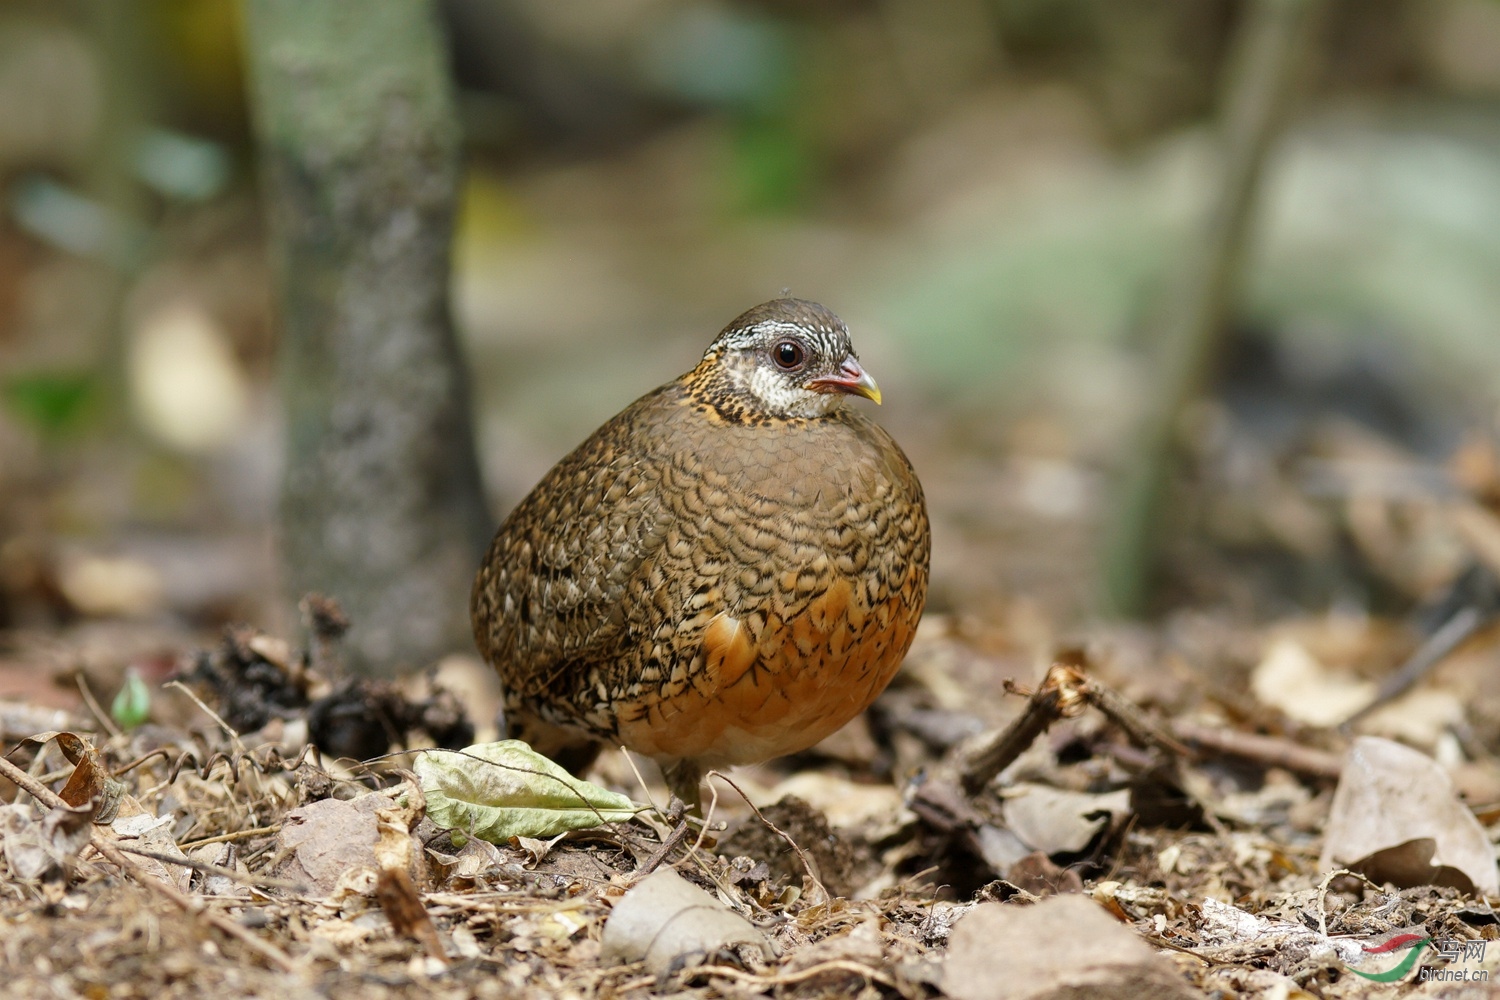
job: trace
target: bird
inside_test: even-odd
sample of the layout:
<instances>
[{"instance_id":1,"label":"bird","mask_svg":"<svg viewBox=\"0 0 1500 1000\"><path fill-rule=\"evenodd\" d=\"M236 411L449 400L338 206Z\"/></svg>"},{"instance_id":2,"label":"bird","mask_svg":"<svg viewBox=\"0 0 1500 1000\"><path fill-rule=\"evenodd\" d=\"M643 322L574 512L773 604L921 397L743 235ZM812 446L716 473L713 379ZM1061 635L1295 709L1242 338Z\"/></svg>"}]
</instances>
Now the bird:
<instances>
[{"instance_id":1,"label":"bird","mask_svg":"<svg viewBox=\"0 0 1500 1000\"><path fill-rule=\"evenodd\" d=\"M501 677L504 731L578 771L602 745L618 745L657 761L674 796L696 811L704 771L797 753L827 737L868 707L890 682L911 645L926 602L931 544L924 492L909 460L888 432L853 404L856 396L881 404L881 390L856 356L846 324L818 302L782 297L751 308L724 327L692 370L648 393L610 419L549 471L501 524L473 582L470 609L477 647Z\"/></svg>"}]
</instances>

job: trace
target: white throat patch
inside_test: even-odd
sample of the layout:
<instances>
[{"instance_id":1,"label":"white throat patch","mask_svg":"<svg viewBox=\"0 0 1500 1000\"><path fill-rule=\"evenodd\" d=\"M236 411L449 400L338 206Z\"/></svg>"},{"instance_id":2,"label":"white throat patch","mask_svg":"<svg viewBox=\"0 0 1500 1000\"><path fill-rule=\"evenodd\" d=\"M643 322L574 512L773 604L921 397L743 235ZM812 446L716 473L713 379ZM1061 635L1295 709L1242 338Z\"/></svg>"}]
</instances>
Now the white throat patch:
<instances>
[{"instance_id":1,"label":"white throat patch","mask_svg":"<svg viewBox=\"0 0 1500 1000\"><path fill-rule=\"evenodd\" d=\"M785 417L812 418L825 415L843 404L842 394L819 392L788 384L785 376L763 365L752 365L748 371L748 388L752 395L762 402L768 411Z\"/></svg>"}]
</instances>

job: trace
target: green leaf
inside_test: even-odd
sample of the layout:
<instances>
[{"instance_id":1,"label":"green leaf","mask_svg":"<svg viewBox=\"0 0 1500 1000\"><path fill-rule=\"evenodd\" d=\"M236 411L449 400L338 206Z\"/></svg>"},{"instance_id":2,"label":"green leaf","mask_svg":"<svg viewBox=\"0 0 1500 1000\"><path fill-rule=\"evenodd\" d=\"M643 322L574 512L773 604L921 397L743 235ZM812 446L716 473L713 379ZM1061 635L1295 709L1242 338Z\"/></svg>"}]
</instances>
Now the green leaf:
<instances>
[{"instance_id":1,"label":"green leaf","mask_svg":"<svg viewBox=\"0 0 1500 1000\"><path fill-rule=\"evenodd\" d=\"M134 667L127 669L123 686L117 694L112 704L110 713L115 722L123 729L130 730L142 724L149 718L151 703L150 690Z\"/></svg>"},{"instance_id":2,"label":"green leaf","mask_svg":"<svg viewBox=\"0 0 1500 1000\"><path fill-rule=\"evenodd\" d=\"M96 392L96 379L90 374L56 372L22 375L7 379L3 387L4 401L12 411L45 434L61 433L76 424Z\"/></svg>"},{"instance_id":3,"label":"green leaf","mask_svg":"<svg viewBox=\"0 0 1500 1000\"><path fill-rule=\"evenodd\" d=\"M643 808L626 797L573 776L520 740L508 740L469 747L460 752L432 750L419 753L414 766L427 799L428 816L440 826L458 830L493 843L503 843L514 837L548 838L565 832L628 819Z\"/></svg>"}]
</instances>

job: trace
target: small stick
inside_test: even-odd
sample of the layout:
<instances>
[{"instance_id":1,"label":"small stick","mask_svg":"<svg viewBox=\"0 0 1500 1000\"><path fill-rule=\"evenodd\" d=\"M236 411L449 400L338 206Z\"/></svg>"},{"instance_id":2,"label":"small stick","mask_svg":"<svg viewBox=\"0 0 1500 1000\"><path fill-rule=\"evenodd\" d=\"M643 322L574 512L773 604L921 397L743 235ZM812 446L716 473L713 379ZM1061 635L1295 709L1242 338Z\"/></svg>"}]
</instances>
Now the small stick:
<instances>
[{"instance_id":1,"label":"small stick","mask_svg":"<svg viewBox=\"0 0 1500 1000\"><path fill-rule=\"evenodd\" d=\"M1244 280L1248 246L1267 156L1281 128L1294 93L1300 59L1317 40L1319 0L1257 0L1248 4L1234 36L1219 120L1221 152L1212 181L1214 204L1177 268L1173 289L1157 320L1156 387L1108 533L1103 579L1116 611L1140 611L1146 602L1153 572L1161 563L1161 537L1168 522L1171 475L1179 465L1176 447L1180 427L1192 401L1206 392L1227 339L1227 329Z\"/></svg>"},{"instance_id":2,"label":"small stick","mask_svg":"<svg viewBox=\"0 0 1500 1000\"><path fill-rule=\"evenodd\" d=\"M112 738L122 736L122 731L105 711L95 698L83 672L79 670L75 675L75 682L86 704L92 713Z\"/></svg>"},{"instance_id":3,"label":"small stick","mask_svg":"<svg viewBox=\"0 0 1500 1000\"><path fill-rule=\"evenodd\" d=\"M1381 888L1363 874L1346 868L1340 868L1329 871L1321 881L1318 887L1318 910L1319 932L1323 938L1328 938L1326 905L1327 895L1333 880L1341 876L1349 876L1359 880L1372 889L1381 892Z\"/></svg>"},{"instance_id":4,"label":"small stick","mask_svg":"<svg viewBox=\"0 0 1500 1000\"><path fill-rule=\"evenodd\" d=\"M1021 713L1007 727L993 734L962 754L960 765L960 776L965 792L973 796L981 790L1056 722L1067 717L1076 716L1084 706L1084 687L1088 679L1079 668L1056 662L1049 670Z\"/></svg>"},{"instance_id":5,"label":"small stick","mask_svg":"<svg viewBox=\"0 0 1500 1000\"><path fill-rule=\"evenodd\" d=\"M652 811L661 812L653 800L648 787L635 761L632 753L622 744L619 748L636 779L643 796Z\"/></svg>"},{"instance_id":6,"label":"small stick","mask_svg":"<svg viewBox=\"0 0 1500 1000\"><path fill-rule=\"evenodd\" d=\"M239 733L235 730L217 713L205 703L188 687L179 680L172 680L164 684L162 688L176 688L189 698L194 704L214 721L230 739L239 752L245 752L246 748L242 742Z\"/></svg>"},{"instance_id":7,"label":"small stick","mask_svg":"<svg viewBox=\"0 0 1500 1000\"><path fill-rule=\"evenodd\" d=\"M689 829L689 823L685 819L680 822L662 842L658 849L653 852L634 874L636 880L642 879L651 874L663 861L673 848L677 846L685 837Z\"/></svg>"},{"instance_id":8,"label":"small stick","mask_svg":"<svg viewBox=\"0 0 1500 1000\"><path fill-rule=\"evenodd\" d=\"M1339 727L1346 731L1355 723L1412 688L1443 659L1460 646L1484 624L1484 618L1479 609L1471 605L1461 608L1443 623L1407 660L1399 669L1384 680L1374 699L1348 717Z\"/></svg>"},{"instance_id":9,"label":"small stick","mask_svg":"<svg viewBox=\"0 0 1500 1000\"><path fill-rule=\"evenodd\" d=\"M820 879L817 869L803 849L790 836L768 820L740 787L726 775L714 769L708 773L707 777L717 777L726 782L750 807L757 818L769 829L783 840L795 851L808 875L822 893L825 901L834 899Z\"/></svg>"},{"instance_id":10,"label":"small stick","mask_svg":"<svg viewBox=\"0 0 1500 1000\"><path fill-rule=\"evenodd\" d=\"M1136 704L1112 689L1091 678L1084 676L1082 692L1087 702L1122 728L1131 742L1140 747L1154 747L1181 757L1192 756L1187 747L1167 733Z\"/></svg>"},{"instance_id":11,"label":"small stick","mask_svg":"<svg viewBox=\"0 0 1500 1000\"><path fill-rule=\"evenodd\" d=\"M226 878L238 884L255 887L284 889L298 893L306 893L309 888L306 884L286 879L243 873L218 865L141 848L120 846L120 850L126 853L151 859L162 863L184 867L207 874Z\"/></svg>"},{"instance_id":12,"label":"small stick","mask_svg":"<svg viewBox=\"0 0 1500 1000\"><path fill-rule=\"evenodd\" d=\"M1453 504L1449 511L1455 528L1468 544L1475 558L1495 576L1500 576L1500 516L1473 499L1463 499Z\"/></svg>"},{"instance_id":13,"label":"small stick","mask_svg":"<svg viewBox=\"0 0 1500 1000\"><path fill-rule=\"evenodd\" d=\"M280 824L270 826L237 831L204 838L179 845L179 849L185 851L214 844L237 841L263 835L269 835L277 833L283 828Z\"/></svg>"},{"instance_id":14,"label":"small stick","mask_svg":"<svg viewBox=\"0 0 1500 1000\"><path fill-rule=\"evenodd\" d=\"M1155 945L1177 952L1195 959L1206 965L1224 964L1235 964L1220 960L1208 958L1186 947L1170 941L1160 934L1154 933L1148 933L1143 935Z\"/></svg>"},{"instance_id":15,"label":"small stick","mask_svg":"<svg viewBox=\"0 0 1500 1000\"><path fill-rule=\"evenodd\" d=\"M1169 732L1149 717L1140 707L1068 662L1054 663L1020 715L1007 726L958 755L958 770L964 792L973 797L1018 757L1055 722L1079 714L1085 706L1095 708L1121 728L1134 745L1165 751L1183 759L1198 755L1189 745L1316 777L1337 778L1343 769L1341 757L1281 739L1176 721ZM930 793L928 797L951 813L953 805Z\"/></svg>"},{"instance_id":16,"label":"small stick","mask_svg":"<svg viewBox=\"0 0 1500 1000\"><path fill-rule=\"evenodd\" d=\"M703 965L688 970L692 976L704 975L724 977L761 986L790 985L807 981L831 972L845 972L859 977L869 982L876 982L895 990L898 984L888 974L848 959L832 959L794 972L769 975L760 975L730 966L718 965Z\"/></svg>"},{"instance_id":17,"label":"small stick","mask_svg":"<svg viewBox=\"0 0 1500 1000\"><path fill-rule=\"evenodd\" d=\"M709 808L703 819L701 828L691 850L695 854L700 850L711 829L711 822L718 805L719 790L710 781L709 786L711 797ZM684 816L684 823L692 817Z\"/></svg>"},{"instance_id":18,"label":"small stick","mask_svg":"<svg viewBox=\"0 0 1500 1000\"><path fill-rule=\"evenodd\" d=\"M1301 745L1286 739L1178 721L1172 727L1177 737L1198 747L1305 775L1323 778L1338 778L1342 770L1342 760L1336 755Z\"/></svg>"}]
</instances>

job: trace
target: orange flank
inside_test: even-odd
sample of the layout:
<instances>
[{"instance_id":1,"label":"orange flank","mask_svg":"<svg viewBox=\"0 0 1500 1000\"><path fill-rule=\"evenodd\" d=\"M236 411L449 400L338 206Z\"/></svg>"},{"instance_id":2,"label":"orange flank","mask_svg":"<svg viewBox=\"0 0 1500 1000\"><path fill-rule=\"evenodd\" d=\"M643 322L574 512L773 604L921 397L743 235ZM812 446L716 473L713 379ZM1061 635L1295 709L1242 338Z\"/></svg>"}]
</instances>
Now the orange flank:
<instances>
[{"instance_id":1,"label":"orange flank","mask_svg":"<svg viewBox=\"0 0 1500 1000\"><path fill-rule=\"evenodd\" d=\"M895 673L914 636L918 614L896 597L869 609L864 606L847 580L839 579L790 622L718 615L704 632L700 655L703 667L685 671L692 681L670 699L656 696L632 706L620 705L619 738L625 745L658 759L696 759L711 767L752 762L803 750L827 737L869 706ZM853 618L870 628L854 643Z\"/></svg>"}]
</instances>

